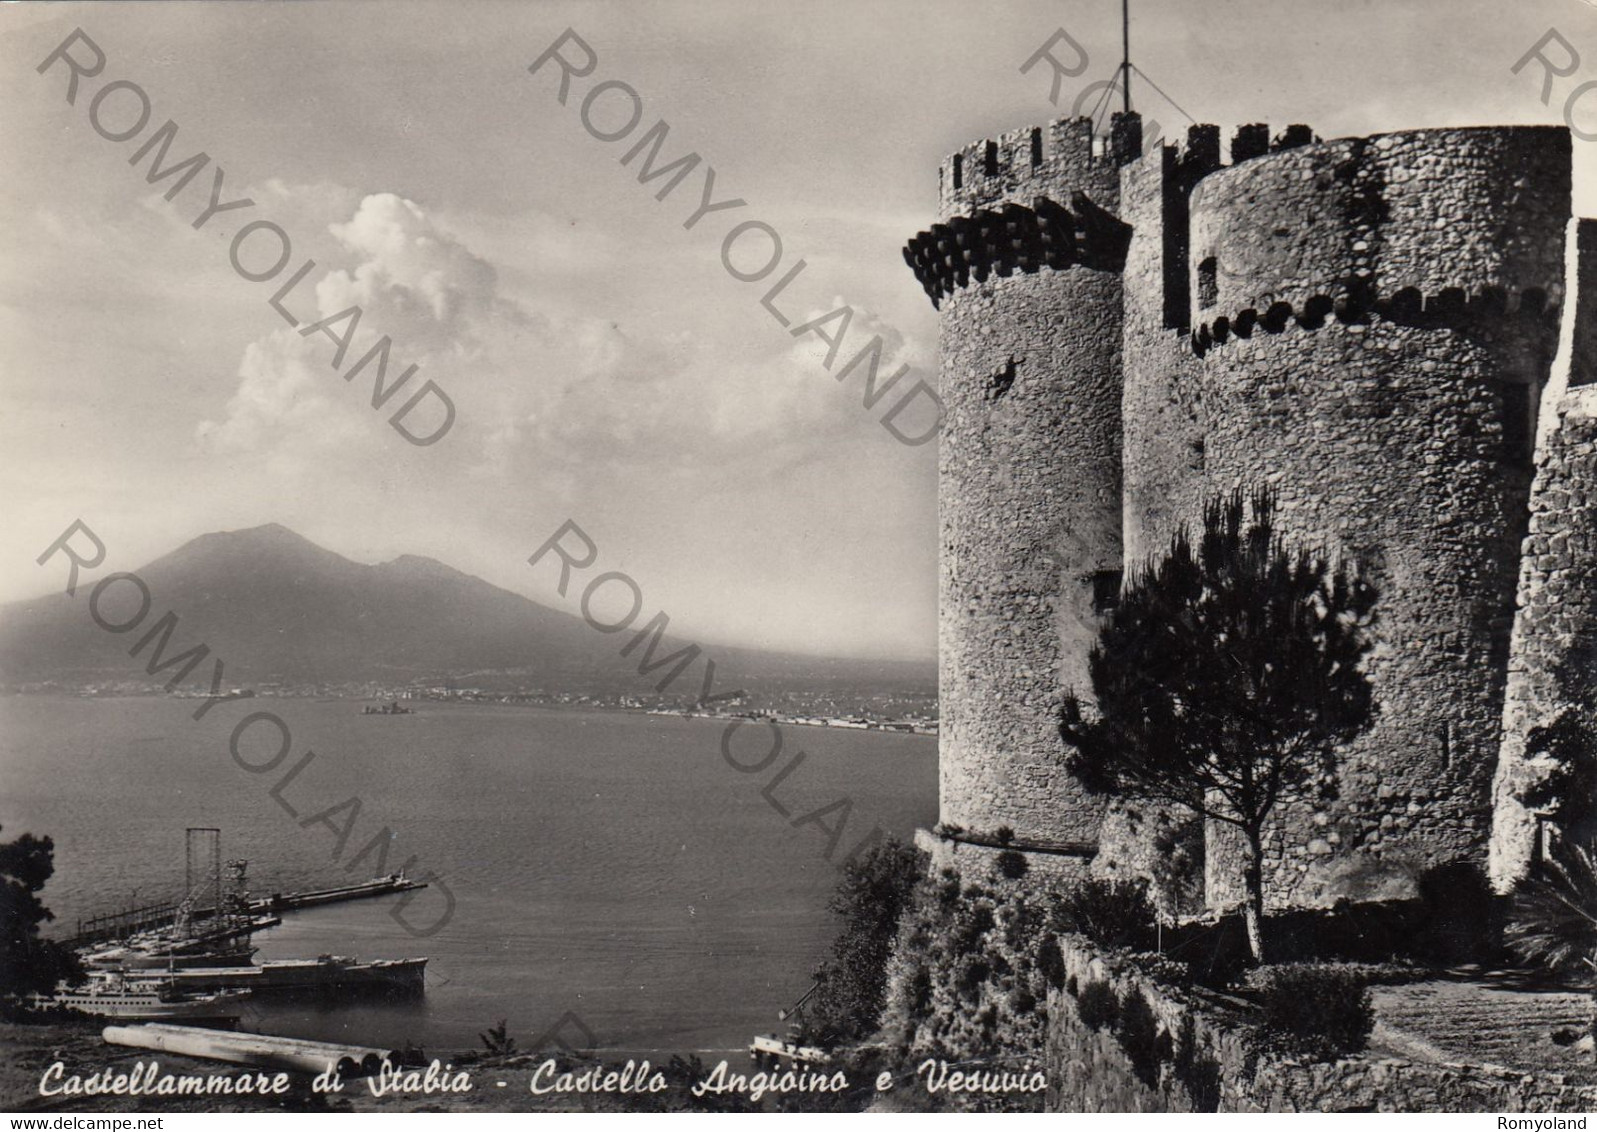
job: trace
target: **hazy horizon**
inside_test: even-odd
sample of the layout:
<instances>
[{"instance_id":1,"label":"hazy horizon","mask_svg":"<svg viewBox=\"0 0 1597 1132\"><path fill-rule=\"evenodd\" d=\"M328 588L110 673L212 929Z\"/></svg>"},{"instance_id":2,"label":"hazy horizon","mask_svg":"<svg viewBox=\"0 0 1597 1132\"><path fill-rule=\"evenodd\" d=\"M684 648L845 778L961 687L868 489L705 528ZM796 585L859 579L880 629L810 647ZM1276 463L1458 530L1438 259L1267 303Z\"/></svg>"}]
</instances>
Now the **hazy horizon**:
<instances>
[{"instance_id":1,"label":"hazy horizon","mask_svg":"<svg viewBox=\"0 0 1597 1132\"><path fill-rule=\"evenodd\" d=\"M862 408L860 373L838 383L823 337L789 331L845 303L855 310L843 359L880 334L884 377L907 363L903 387L937 378L937 316L899 254L904 242L936 219L938 162L968 141L1069 115L1075 97L1119 62L1119 3L922 3L487 3L473 7L356 1L337 4L56 4L0 6L8 180L0 195L9 253L0 267L4 474L12 535L0 560L0 602L48 593L58 576L34 560L76 518L106 539L108 570L131 569L204 533L276 522L355 562L421 554L555 609L578 608L525 560L569 518L594 536L601 570L624 570L687 637L817 656L931 657L937 637L936 445L904 446L880 425L885 405ZM1562 96L1597 69L1597 7L1572 0L1532 0L1508 13L1484 0L1252 4L1135 0L1132 57L1198 121L1308 123L1324 138L1436 126L1562 122ZM458 406L454 429L435 446L414 447L393 430L370 406L370 375L342 381L329 331L302 338L267 301L308 258L316 264L285 301L306 325L359 304L366 318L342 371L381 333L392 337L394 372L415 362ZM763 282L737 282L722 261L722 237L737 220L766 222L784 241L780 271ZM253 220L271 220L293 239L286 268L270 282L246 282L229 263L229 239ZM604 79L637 91L642 121L625 141L601 142L581 122L582 97ZM153 107L145 130L120 143L90 127L93 96L116 80L137 84ZM1510 70L1549 27L1590 60L1542 105L1540 67ZM1052 106L1048 67L1019 68L1062 25L1091 59ZM598 55L562 106L557 71L527 69L570 26ZM64 67L37 68L78 27L107 58L70 106ZM641 157L622 160L660 119L670 124L654 169L692 151L703 161L661 200L671 175L639 184ZM149 183L150 142L165 121L176 123L166 166L203 151L211 161L192 180ZM1176 137L1186 119L1138 78L1133 91L1150 124ZM1576 142L1576 213L1597 212L1590 143ZM717 199L747 202L688 228L710 166ZM801 257L808 267L778 299L787 327L761 307L761 295ZM139 109L126 87L100 109L109 133L126 126ZM222 167L222 198L255 202L194 228ZM592 121L619 132L627 101L612 93ZM260 234L244 258L270 266L272 238ZM762 256L758 232L736 248L745 266Z\"/></svg>"}]
</instances>

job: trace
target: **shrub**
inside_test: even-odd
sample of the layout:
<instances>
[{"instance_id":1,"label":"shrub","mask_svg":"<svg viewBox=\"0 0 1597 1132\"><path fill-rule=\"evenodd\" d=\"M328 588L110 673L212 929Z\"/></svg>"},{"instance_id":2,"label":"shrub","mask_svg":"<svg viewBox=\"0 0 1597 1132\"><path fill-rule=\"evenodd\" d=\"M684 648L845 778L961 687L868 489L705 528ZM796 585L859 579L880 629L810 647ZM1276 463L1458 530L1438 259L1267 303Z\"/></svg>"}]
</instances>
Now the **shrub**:
<instances>
[{"instance_id":1,"label":"shrub","mask_svg":"<svg viewBox=\"0 0 1597 1132\"><path fill-rule=\"evenodd\" d=\"M1196 922L1167 927L1163 935L1163 953L1169 956L1179 956L1187 962L1194 982L1204 986L1222 990L1234 986L1253 966L1242 915L1232 913L1212 922Z\"/></svg>"},{"instance_id":2,"label":"shrub","mask_svg":"<svg viewBox=\"0 0 1597 1132\"><path fill-rule=\"evenodd\" d=\"M1523 958L1554 971L1590 973L1597 965L1597 854L1577 844L1563 841L1543 864L1542 875L1526 879L1514 893L1506 936L1509 946Z\"/></svg>"},{"instance_id":3,"label":"shrub","mask_svg":"<svg viewBox=\"0 0 1597 1132\"><path fill-rule=\"evenodd\" d=\"M930 972L923 966L917 964L909 980L907 988L911 1021L925 1020L929 1012L933 996L933 986Z\"/></svg>"},{"instance_id":4,"label":"shrub","mask_svg":"<svg viewBox=\"0 0 1597 1132\"><path fill-rule=\"evenodd\" d=\"M1141 952L1126 956L1130 963L1141 972L1156 982L1166 986L1183 987L1192 985L1193 979L1190 965L1186 962L1172 958L1164 954L1152 952Z\"/></svg>"},{"instance_id":5,"label":"shrub","mask_svg":"<svg viewBox=\"0 0 1597 1132\"><path fill-rule=\"evenodd\" d=\"M1249 982L1258 994L1260 1012L1257 1038L1262 1051L1327 1060L1363 1049L1374 1024L1373 1004L1365 979L1357 970L1338 964L1291 963L1259 968L1251 974Z\"/></svg>"},{"instance_id":6,"label":"shrub","mask_svg":"<svg viewBox=\"0 0 1597 1132\"><path fill-rule=\"evenodd\" d=\"M992 908L985 903L973 904L962 910L954 938L954 950L961 954L967 954L981 950L984 936L996 926L996 918Z\"/></svg>"},{"instance_id":7,"label":"shrub","mask_svg":"<svg viewBox=\"0 0 1597 1132\"><path fill-rule=\"evenodd\" d=\"M1038 949L1037 958L1037 968L1049 987L1057 988L1066 986L1064 958L1056 936L1050 933L1044 937ZM1074 977L1071 977L1068 987L1073 997L1076 992Z\"/></svg>"},{"instance_id":8,"label":"shrub","mask_svg":"<svg viewBox=\"0 0 1597 1132\"><path fill-rule=\"evenodd\" d=\"M1109 880L1089 877L1066 892L1061 900L1060 915L1069 930L1079 932L1101 946L1139 951L1151 949L1156 939L1155 913L1148 899L1145 881Z\"/></svg>"},{"instance_id":9,"label":"shrub","mask_svg":"<svg viewBox=\"0 0 1597 1132\"><path fill-rule=\"evenodd\" d=\"M1043 910L1025 899L1012 897L998 909L997 921L1003 930L1004 944L1012 951L1018 953L1030 951L1039 938L1043 917Z\"/></svg>"},{"instance_id":10,"label":"shrub","mask_svg":"<svg viewBox=\"0 0 1597 1132\"><path fill-rule=\"evenodd\" d=\"M1218 1112L1221 1095L1220 1081L1221 1071L1218 1061L1207 1051L1199 1048L1193 1019L1188 1015L1183 1020L1173 1059L1173 1073L1186 1091L1195 1111L1206 1112Z\"/></svg>"},{"instance_id":11,"label":"shrub","mask_svg":"<svg viewBox=\"0 0 1597 1132\"><path fill-rule=\"evenodd\" d=\"M1017 880L1025 876L1029 867L1028 861L1023 854L1006 848L997 855L996 866L999 874L1006 879Z\"/></svg>"},{"instance_id":12,"label":"shrub","mask_svg":"<svg viewBox=\"0 0 1597 1132\"><path fill-rule=\"evenodd\" d=\"M1118 1041L1125 1052L1138 1079L1149 1088L1158 1088L1161 1057L1157 1019L1141 990L1130 990L1121 1006L1115 1030Z\"/></svg>"},{"instance_id":13,"label":"shrub","mask_svg":"<svg viewBox=\"0 0 1597 1132\"><path fill-rule=\"evenodd\" d=\"M1154 854L1151 867L1150 896L1158 911L1168 921L1201 913L1205 908L1204 866L1206 847L1205 821L1201 816L1191 815L1184 818L1163 815L1153 839Z\"/></svg>"},{"instance_id":14,"label":"shrub","mask_svg":"<svg viewBox=\"0 0 1597 1132\"><path fill-rule=\"evenodd\" d=\"M866 855L848 864L831 903L831 910L843 919L842 927L827 958L813 974L819 987L805 1010L801 1032L805 1040L826 1046L863 1039L877 1029L884 1006L888 964L900 919L926 866L921 853L890 837L871 849Z\"/></svg>"},{"instance_id":15,"label":"shrub","mask_svg":"<svg viewBox=\"0 0 1597 1132\"><path fill-rule=\"evenodd\" d=\"M829 1064L813 1068L826 1073L843 1072L847 1085L840 1093L800 1091L789 1093L773 1093L771 1099L750 1107L755 1111L761 1111L768 1107L782 1113L864 1112L879 1098L875 1083L880 1072L899 1072L903 1067L890 1051L874 1046L844 1047L835 1052ZM674 1089L663 1095L669 1096L678 1091Z\"/></svg>"},{"instance_id":16,"label":"shrub","mask_svg":"<svg viewBox=\"0 0 1597 1132\"><path fill-rule=\"evenodd\" d=\"M1428 871L1419 881L1422 926L1413 947L1418 954L1434 962L1454 964L1488 960L1500 945L1496 937L1500 919L1497 913L1498 903L1482 870L1470 862L1453 862Z\"/></svg>"},{"instance_id":17,"label":"shrub","mask_svg":"<svg viewBox=\"0 0 1597 1132\"><path fill-rule=\"evenodd\" d=\"M954 987L962 998L973 1004L980 1000L982 987L993 971L990 961L985 958L970 958L960 962L954 977Z\"/></svg>"},{"instance_id":18,"label":"shrub","mask_svg":"<svg viewBox=\"0 0 1597 1132\"><path fill-rule=\"evenodd\" d=\"M1048 1016L1047 991L1065 983L1065 962L1051 918L1053 901L1050 895L939 876L922 880L904 911L888 984L890 1000L882 1016L882 1041L920 1059L941 1048L949 1061L1034 1057L1045 1041ZM999 1106L1037 1107L1042 1099L1016 1095ZM979 1104L973 1098L958 1107Z\"/></svg>"},{"instance_id":19,"label":"shrub","mask_svg":"<svg viewBox=\"0 0 1597 1132\"><path fill-rule=\"evenodd\" d=\"M1113 1024L1119 1013L1119 1000L1111 985L1103 980L1092 980L1082 987L1077 1000L1077 1009L1082 1022L1091 1030L1096 1031Z\"/></svg>"},{"instance_id":20,"label":"shrub","mask_svg":"<svg viewBox=\"0 0 1597 1132\"><path fill-rule=\"evenodd\" d=\"M501 1056L514 1054L516 1050L516 1040L507 1033L507 1020L501 1019L497 1024L486 1031L478 1034L487 1054Z\"/></svg>"},{"instance_id":21,"label":"shrub","mask_svg":"<svg viewBox=\"0 0 1597 1132\"><path fill-rule=\"evenodd\" d=\"M951 911L959 905L962 895L962 888L957 875L950 869L944 869L937 883L935 893L938 906L945 911Z\"/></svg>"},{"instance_id":22,"label":"shrub","mask_svg":"<svg viewBox=\"0 0 1597 1132\"><path fill-rule=\"evenodd\" d=\"M708 1091L701 1096L694 1096L692 1086L706 1079L709 1071L697 1055L688 1056L674 1055L661 1071L671 1087L671 1092L685 1100L685 1107L688 1111L747 1113L759 1111L759 1107L743 1093Z\"/></svg>"}]
</instances>

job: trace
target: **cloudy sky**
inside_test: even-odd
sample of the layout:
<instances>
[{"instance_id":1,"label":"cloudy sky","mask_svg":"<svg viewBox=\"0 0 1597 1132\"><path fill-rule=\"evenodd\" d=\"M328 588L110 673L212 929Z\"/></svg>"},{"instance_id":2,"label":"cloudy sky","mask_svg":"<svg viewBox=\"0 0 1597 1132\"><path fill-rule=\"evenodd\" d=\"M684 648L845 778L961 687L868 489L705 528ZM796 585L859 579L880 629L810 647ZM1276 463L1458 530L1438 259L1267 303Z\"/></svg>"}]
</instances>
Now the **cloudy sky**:
<instances>
[{"instance_id":1,"label":"cloudy sky","mask_svg":"<svg viewBox=\"0 0 1597 1132\"><path fill-rule=\"evenodd\" d=\"M601 568L626 570L683 632L700 639L824 652L926 657L935 650L935 445L901 445L880 418L916 378L935 381L936 317L898 255L903 240L932 219L939 156L970 139L1062 115L1086 81L1109 74L1119 55L1115 0L1037 3L897 2L501 3L9 4L0 9L0 232L0 478L8 518L0 553L0 601L33 596L59 583L33 560L74 517L106 538L109 568L131 569L200 533L277 521L357 561L427 554L536 599L571 609L526 557L567 518L594 536ZM1581 0L1139 1L1134 7L1134 57L1200 121L1310 122L1324 137L1424 126L1560 121L1566 93L1597 74L1597 8ZM662 161L694 150L704 158L663 200L619 159L662 117L671 126ZM780 264L762 283L735 280L722 262L722 237L740 221L760 221L783 242ZM581 98L606 79L637 91L642 121L624 141L597 141L579 118ZM429 378L456 404L455 425L433 446L407 444L387 420ZM271 221L292 242L285 268L268 282L247 282L229 262L232 238L254 221ZM1048 73L1018 66L1060 25L1089 50L1090 68L1051 106ZM860 405L859 372L840 385L834 370L879 334L885 375L907 363L911 373L872 411ZM1510 68L1551 27L1588 58L1542 106L1540 67ZM393 340L390 379L414 363L417 375L381 412L371 409L371 370L350 384L340 377L382 334ZM178 126L168 163L204 150L211 160L185 185L145 183L152 155L129 162L168 118ZM569 25L598 55L562 107L555 69L527 70ZM107 60L68 105L66 67L36 68L77 27ZM240 249L241 268L265 276L283 248L259 225ZM749 229L730 265L752 276L772 251L766 229ZM329 319L325 333L298 334L267 301L308 259L315 262L283 303L303 327ZM615 86L591 113L596 131L622 130L632 109ZM685 228L701 200L707 165L715 169L714 201L743 199ZM218 201L251 200L196 227L220 166L226 174ZM801 258L806 265L777 300L786 329L759 300ZM1157 98L1143 108L1173 132L1185 119ZM798 337L788 331L844 305L853 311ZM405 418L417 434L434 427L435 400ZM1597 90L1575 121L1597 134ZM1597 202L1582 177L1576 209L1589 216Z\"/></svg>"}]
</instances>

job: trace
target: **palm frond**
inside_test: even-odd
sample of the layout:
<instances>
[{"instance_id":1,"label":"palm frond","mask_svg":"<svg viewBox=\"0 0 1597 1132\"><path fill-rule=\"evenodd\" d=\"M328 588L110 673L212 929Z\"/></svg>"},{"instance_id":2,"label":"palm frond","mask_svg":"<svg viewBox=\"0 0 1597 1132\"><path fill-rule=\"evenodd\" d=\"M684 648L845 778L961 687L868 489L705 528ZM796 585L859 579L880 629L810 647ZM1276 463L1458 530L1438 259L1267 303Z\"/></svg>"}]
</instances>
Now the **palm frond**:
<instances>
[{"instance_id":1,"label":"palm frond","mask_svg":"<svg viewBox=\"0 0 1597 1132\"><path fill-rule=\"evenodd\" d=\"M1545 864L1541 875L1524 881L1514 895L1505 936L1508 945L1523 959L1557 971L1571 971L1583 968L1597 970L1597 862L1588 847L1564 842Z\"/></svg>"}]
</instances>

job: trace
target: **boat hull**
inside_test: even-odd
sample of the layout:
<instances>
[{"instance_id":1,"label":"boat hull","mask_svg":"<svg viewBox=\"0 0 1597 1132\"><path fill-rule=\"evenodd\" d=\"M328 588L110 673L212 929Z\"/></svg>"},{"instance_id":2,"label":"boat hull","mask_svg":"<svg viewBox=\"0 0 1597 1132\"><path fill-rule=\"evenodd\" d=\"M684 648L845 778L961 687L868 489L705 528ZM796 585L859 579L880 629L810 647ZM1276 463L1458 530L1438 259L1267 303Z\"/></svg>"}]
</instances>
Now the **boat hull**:
<instances>
[{"instance_id":1,"label":"boat hull","mask_svg":"<svg viewBox=\"0 0 1597 1132\"><path fill-rule=\"evenodd\" d=\"M234 948L189 954L171 953L126 946L82 955L83 964L90 969L131 971L150 970L182 970L203 967L236 967L248 964L256 951L254 947Z\"/></svg>"},{"instance_id":2,"label":"boat hull","mask_svg":"<svg viewBox=\"0 0 1597 1132\"><path fill-rule=\"evenodd\" d=\"M160 973L160 981L188 990L242 989L257 993L359 993L420 994L424 991L427 957L398 960L380 960L362 963L336 959L268 961L255 966L228 968L198 968Z\"/></svg>"},{"instance_id":3,"label":"boat hull","mask_svg":"<svg viewBox=\"0 0 1597 1132\"><path fill-rule=\"evenodd\" d=\"M92 1017L130 1021L164 1021L236 1023L242 1014L242 1003L250 996L245 992L229 992L168 999L156 993L135 990L127 993L59 992L52 996L37 996L34 1004L41 1009L57 1008Z\"/></svg>"}]
</instances>

